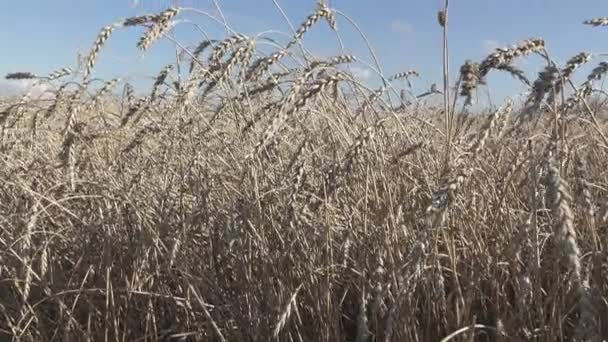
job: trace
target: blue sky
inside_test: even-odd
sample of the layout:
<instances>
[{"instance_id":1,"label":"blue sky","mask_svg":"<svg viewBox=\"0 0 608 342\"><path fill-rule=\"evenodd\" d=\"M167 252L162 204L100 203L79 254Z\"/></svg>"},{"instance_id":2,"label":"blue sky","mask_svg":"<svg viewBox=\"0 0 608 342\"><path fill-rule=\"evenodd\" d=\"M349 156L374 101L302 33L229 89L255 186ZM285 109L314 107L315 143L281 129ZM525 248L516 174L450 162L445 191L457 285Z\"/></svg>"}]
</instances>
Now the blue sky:
<instances>
[{"instance_id":1,"label":"blue sky","mask_svg":"<svg viewBox=\"0 0 608 342\"><path fill-rule=\"evenodd\" d=\"M608 51L608 28L592 28L581 24L583 20L600 16L608 16L608 2L604 0L451 0L450 33L451 63L453 75L465 59L479 60L496 47L507 46L530 37L542 37L546 39L550 53L559 63L581 51L596 53ZM58 68L75 65L77 52L87 53L100 28L119 19L149 12L157 12L173 4L197 8L216 15L210 0L52 0L6 0L0 13L0 21L4 27L0 32L0 41L3 45L0 61L0 73L27 71L43 74ZM329 5L352 17L367 35L380 59L386 74L412 69L418 70L422 76L414 85L422 91L434 82L441 83L441 33L435 17L442 0L331 0ZM109 79L117 76L137 83L155 75L160 68L174 59L174 50L169 42L157 43L144 55L134 47L142 30L118 31L101 52L95 76ZM217 0L232 28L247 35L271 29L289 33L289 28L270 0ZM319 56L341 54L336 38L323 23L316 26L304 42L305 46ZM347 50L367 62L372 61L363 42L347 21L338 17L339 31ZM277 0L296 26L314 9L315 0ZM489 77L493 97L499 98L519 90L518 83L505 75ZM196 22L214 37L223 37L225 33L222 27L199 15L185 14L182 18ZM176 27L177 38L185 44L195 44L200 37L190 24L182 23ZM542 66L538 57L519 63L532 77ZM360 75L374 77L359 64Z\"/></svg>"}]
</instances>

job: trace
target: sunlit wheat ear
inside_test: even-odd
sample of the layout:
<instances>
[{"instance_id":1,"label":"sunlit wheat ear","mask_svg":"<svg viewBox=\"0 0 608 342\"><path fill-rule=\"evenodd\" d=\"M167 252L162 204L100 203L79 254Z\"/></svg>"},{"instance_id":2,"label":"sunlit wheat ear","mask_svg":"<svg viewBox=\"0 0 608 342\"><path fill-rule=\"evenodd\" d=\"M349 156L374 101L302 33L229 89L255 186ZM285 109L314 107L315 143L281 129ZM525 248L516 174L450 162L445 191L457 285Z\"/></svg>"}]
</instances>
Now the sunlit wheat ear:
<instances>
[{"instance_id":1,"label":"sunlit wheat ear","mask_svg":"<svg viewBox=\"0 0 608 342\"><path fill-rule=\"evenodd\" d=\"M381 128L386 120L384 119L379 119L372 125L366 128L361 132L357 138L349 148L348 152L346 153L342 167L342 173L351 173L354 162L368 142L373 138L377 130Z\"/></svg>"},{"instance_id":2,"label":"sunlit wheat ear","mask_svg":"<svg viewBox=\"0 0 608 342\"><path fill-rule=\"evenodd\" d=\"M307 67L302 71L306 78L313 76L313 71L318 68L325 68L334 67L338 66L342 64L347 64L355 62L356 60L355 56L349 55L338 55L331 58L327 60L316 60L311 62L308 67Z\"/></svg>"},{"instance_id":3,"label":"sunlit wheat ear","mask_svg":"<svg viewBox=\"0 0 608 342\"><path fill-rule=\"evenodd\" d=\"M39 77L35 74L30 72L16 72L12 73L8 73L5 77L6 80L22 80L35 79Z\"/></svg>"},{"instance_id":4,"label":"sunlit wheat ear","mask_svg":"<svg viewBox=\"0 0 608 342\"><path fill-rule=\"evenodd\" d=\"M473 173L473 168L470 167L470 160L479 156L483 150L490 133L496 122L499 117L509 114L512 110L512 102L509 98L504 105L487 118L485 123L478 134L473 143L467 150L466 153L461 155L454 160L454 166L452 171L447 174L440 180L438 188L433 192L431 204L426 208L426 215L434 214L435 220L440 217L442 212L447 209L451 199L456 194L466 181Z\"/></svg>"},{"instance_id":5,"label":"sunlit wheat ear","mask_svg":"<svg viewBox=\"0 0 608 342\"><path fill-rule=\"evenodd\" d=\"M182 107L190 105L191 102L198 88L198 86L202 79L200 75L196 75L193 73L191 73L188 79L183 86L180 87L177 99L177 103Z\"/></svg>"},{"instance_id":6,"label":"sunlit wheat ear","mask_svg":"<svg viewBox=\"0 0 608 342\"><path fill-rule=\"evenodd\" d=\"M342 187L346 178L353 170L358 157L369 142L374 136L377 130L381 128L386 120L387 119L379 119L374 124L367 127L361 131L353 143L352 143L342 161L336 161L327 171L324 176L324 183L322 189L318 189L319 197L322 192L326 195L333 195L338 189ZM319 203L313 205L313 209L318 208Z\"/></svg>"},{"instance_id":7,"label":"sunlit wheat ear","mask_svg":"<svg viewBox=\"0 0 608 342\"><path fill-rule=\"evenodd\" d=\"M298 293L302 287L301 284L294 292L290 297L289 301L286 304L281 314L280 315L273 331L273 337L277 338L291 316L293 311L297 311L297 302L296 300Z\"/></svg>"},{"instance_id":8,"label":"sunlit wheat ear","mask_svg":"<svg viewBox=\"0 0 608 342\"><path fill-rule=\"evenodd\" d=\"M153 19L153 23L144 36L142 36L137 45L141 50L145 51L157 40L161 37L168 31L171 26L171 21L179 12L179 8L169 8L158 15Z\"/></svg>"},{"instance_id":9,"label":"sunlit wheat ear","mask_svg":"<svg viewBox=\"0 0 608 342\"><path fill-rule=\"evenodd\" d=\"M417 71L413 70L409 70L407 71L398 73L393 75L388 78L388 81L392 81L402 79L406 79L412 76L419 77L419 73Z\"/></svg>"},{"instance_id":10,"label":"sunlit wheat ear","mask_svg":"<svg viewBox=\"0 0 608 342\"><path fill-rule=\"evenodd\" d=\"M594 26L608 26L608 17L599 17L601 18L596 18L584 21L584 24Z\"/></svg>"},{"instance_id":11,"label":"sunlit wheat ear","mask_svg":"<svg viewBox=\"0 0 608 342\"><path fill-rule=\"evenodd\" d=\"M419 73L415 70L409 70L407 71L401 72L393 75L388 78L388 81L391 82L398 80L404 79L407 83L408 87L411 89L412 85L410 81L410 77L419 77Z\"/></svg>"},{"instance_id":12,"label":"sunlit wheat ear","mask_svg":"<svg viewBox=\"0 0 608 342\"><path fill-rule=\"evenodd\" d=\"M291 158L285 169L288 171L292 171L298 163L302 162L304 158L305 151L309 148L310 148L310 142L308 138L304 138L304 139L300 144Z\"/></svg>"},{"instance_id":13,"label":"sunlit wheat ear","mask_svg":"<svg viewBox=\"0 0 608 342\"><path fill-rule=\"evenodd\" d=\"M224 69L221 74L220 79L224 80L228 78L232 73L233 69L238 65L243 65L243 72L245 72L245 68L247 67L255 49L255 41L250 39L247 43L240 47L236 50L234 52L224 65L223 67Z\"/></svg>"},{"instance_id":14,"label":"sunlit wheat ear","mask_svg":"<svg viewBox=\"0 0 608 342\"><path fill-rule=\"evenodd\" d=\"M505 104L488 116L477 134L472 139L472 141L466 151L455 158L453 162L453 169L457 172L467 168L469 164L480 156L492 131L501 117L507 116L513 111L513 103L510 98L505 101Z\"/></svg>"},{"instance_id":15,"label":"sunlit wheat ear","mask_svg":"<svg viewBox=\"0 0 608 342\"><path fill-rule=\"evenodd\" d=\"M291 193L289 197L289 204L290 210L295 211L296 209L296 204L300 190L302 189L306 181L307 175L305 164L302 162L297 166L296 171L293 176L291 182Z\"/></svg>"},{"instance_id":16,"label":"sunlit wheat ear","mask_svg":"<svg viewBox=\"0 0 608 342\"><path fill-rule=\"evenodd\" d=\"M83 79L86 80L88 79L96 63L98 55L101 49L116 28L116 25L112 25L102 28L95 41L93 46L87 58L86 57L85 68L83 74Z\"/></svg>"},{"instance_id":17,"label":"sunlit wheat ear","mask_svg":"<svg viewBox=\"0 0 608 342\"><path fill-rule=\"evenodd\" d=\"M45 243L45 244L41 252L40 261L39 260L40 275L43 279L47 273L49 264L49 248L48 243Z\"/></svg>"},{"instance_id":18,"label":"sunlit wheat ear","mask_svg":"<svg viewBox=\"0 0 608 342\"><path fill-rule=\"evenodd\" d=\"M255 40L250 40L248 43L246 48L243 54L236 62L240 68L239 78L239 82L245 80L246 74L252 58L256 49L256 44Z\"/></svg>"},{"instance_id":19,"label":"sunlit wheat ear","mask_svg":"<svg viewBox=\"0 0 608 342\"><path fill-rule=\"evenodd\" d=\"M161 128L157 124L151 123L138 130L135 134L133 138L121 152L123 154L129 153L129 152L142 145L146 136L159 133L161 132Z\"/></svg>"},{"instance_id":20,"label":"sunlit wheat ear","mask_svg":"<svg viewBox=\"0 0 608 342\"><path fill-rule=\"evenodd\" d=\"M122 26L126 27L142 25L152 23L157 20L158 17L155 15L141 15L143 16L139 16L131 17L126 19L122 22Z\"/></svg>"},{"instance_id":21,"label":"sunlit wheat ear","mask_svg":"<svg viewBox=\"0 0 608 342\"><path fill-rule=\"evenodd\" d=\"M374 91L366 98L364 103L356 110L355 115L357 117L361 115L364 115L369 109L373 107L376 102L383 96L386 91L386 87L380 87L380 88Z\"/></svg>"},{"instance_id":22,"label":"sunlit wheat ear","mask_svg":"<svg viewBox=\"0 0 608 342\"><path fill-rule=\"evenodd\" d=\"M563 253L567 260L572 276L572 281L574 284L578 301L579 319L577 330L577 335L593 335L597 333L597 322L595 318L597 314L593 304L590 300L589 288L588 281L585 280L582 273L581 258L581 254L577 242L577 236L574 225L574 217L570 205L572 198L568 190L568 186L565 180L561 177L554 160L548 160L548 173L547 177L548 189L547 193L548 201L554 220L554 234L557 241L562 247Z\"/></svg>"},{"instance_id":23,"label":"sunlit wheat ear","mask_svg":"<svg viewBox=\"0 0 608 342\"><path fill-rule=\"evenodd\" d=\"M467 152L469 153L471 158L477 158L483 150L492 130L496 126L496 122L502 117L507 116L512 112L513 108L513 103L511 99L507 99L505 104L488 116L484 124L477 135L476 139Z\"/></svg>"},{"instance_id":24,"label":"sunlit wheat ear","mask_svg":"<svg viewBox=\"0 0 608 342\"><path fill-rule=\"evenodd\" d=\"M256 83L254 87L242 92L236 100L237 101L242 101L247 97L251 98L261 94L269 92L275 89L282 83L279 79L282 75L272 75L263 81ZM254 118L251 120L243 127L242 132L244 133L248 131L261 119L263 115L270 111L271 106L263 108L265 109L254 113ZM217 110L220 110L225 106L223 105Z\"/></svg>"},{"instance_id":25,"label":"sunlit wheat ear","mask_svg":"<svg viewBox=\"0 0 608 342\"><path fill-rule=\"evenodd\" d=\"M134 89L132 85L128 83L125 83L123 91L124 97L128 106L130 106L134 105L135 102Z\"/></svg>"},{"instance_id":26,"label":"sunlit wheat ear","mask_svg":"<svg viewBox=\"0 0 608 342\"><path fill-rule=\"evenodd\" d=\"M467 61L461 68L460 72L462 81L461 95L465 97L467 105L472 103L472 95L473 91L479 84L484 82L484 79L491 70L501 70L509 73L526 84L530 83L527 79L522 71L512 65L513 61L517 58L528 55L534 52L538 52L544 50L545 44L544 40L539 38L525 40L513 48L500 48L488 56L479 64L472 63Z\"/></svg>"},{"instance_id":27,"label":"sunlit wheat ear","mask_svg":"<svg viewBox=\"0 0 608 342\"><path fill-rule=\"evenodd\" d=\"M471 176L472 172L468 167L463 169L459 170L452 175L447 175L440 180L438 188L432 193L431 204L427 207L425 211L427 215L435 214L437 220L440 217L442 212L447 209L451 201L451 200L467 179Z\"/></svg>"},{"instance_id":28,"label":"sunlit wheat ear","mask_svg":"<svg viewBox=\"0 0 608 342\"><path fill-rule=\"evenodd\" d=\"M562 246L564 255L568 261L568 265L572 273L574 282L579 286L582 279L580 257L580 251L576 239L576 234L573 215L570 205L572 198L569 192L567 183L560 175L559 169L555 166L556 162L552 160L548 162L548 168L547 183L548 187L547 196L548 202L554 218L554 234L556 239Z\"/></svg>"},{"instance_id":29,"label":"sunlit wheat ear","mask_svg":"<svg viewBox=\"0 0 608 342\"><path fill-rule=\"evenodd\" d=\"M68 67L64 67L64 68L59 69L52 72L46 77L49 81L56 80L69 75L73 73L73 71L72 69Z\"/></svg>"},{"instance_id":30,"label":"sunlit wheat ear","mask_svg":"<svg viewBox=\"0 0 608 342\"><path fill-rule=\"evenodd\" d=\"M189 74L187 79L184 84L177 87L178 91L177 102L181 108L189 105L194 98L198 89L203 85L207 78L210 78L210 68L202 64L197 63ZM213 68L217 69L221 68L221 65L217 65Z\"/></svg>"},{"instance_id":31,"label":"sunlit wheat ear","mask_svg":"<svg viewBox=\"0 0 608 342\"><path fill-rule=\"evenodd\" d=\"M405 147L405 148L395 155L390 160L391 164L395 164L397 163L404 158L413 153L419 150L426 148L427 144L426 142L419 142Z\"/></svg>"},{"instance_id":32,"label":"sunlit wheat ear","mask_svg":"<svg viewBox=\"0 0 608 342\"><path fill-rule=\"evenodd\" d=\"M244 73L255 48L255 43L253 40L249 40L246 44L241 44L232 54L225 63L215 65L211 71L214 72L213 77L203 92L202 96L205 96L219 84L229 79L233 72L234 68L238 65L242 65L241 74Z\"/></svg>"},{"instance_id":33,"label":"sunlit wheat ear","mask_svg":"<svg viewBox=\"0 0 608 342\"><path fill-rule=\"evenodd\" d=\"M555 83L555 92L551 94L548 100L549 103L555 103L555 97L562 92L566 81L567 83L573 74L579 67L588 62L591 58L591 54L584 52L582 52L569 59L564 67L561 71L559 79Z\"/></svg>"},{"instance_id":34,"label":"sunlit wheat ear","mask_svg":"<svg viewBox=\"0 0 608 342\"><path fill-rule=\"evenodd\" d=\"M593 69L591 73L587 76L587 80L583 84L579 86L575 93L568 98L562 106L562 111L564 111L572 108L582 101L584 99L592 94L594 81L601 80L608 71L608 62L603 61L599 63L599 65Z\"/></svg>"},{"instance_id":35,"label":"sunlit wheat ear","mask_svg":"<svg viewBox=\"0 0 608 342\"><path fill-rule=\"evenodd\" d=\"M213 67L221 64L221 60L229 49L231 49L237 45L246 41L250 39L246 36L241 34L237 34L227 38L220 43L214 47L213 51L208 61L209 65Z\"/></svg>"},{"instance_id":36,"label":"sunlit wheat ear","mask_svg":"<svg viewBox=\"0 0 608 342\"><path fill-rule=\"evenodd\" d=\"M337 29L337 24L335 16L335 13L328 7L324 1L319 1L317 5L317 11L321 16L327 20L328 24L332 30L336 31Z\"/></svg>"},{"instance_id":37,"label":"sunlit wheat ear","mask_svg":"<svg viewBox=\"0 0 608 342\"><path fill-rule=\"evenodd\" d=\"M255 87L249 88L246 92L242 92L239 97L239 101L243 99L247 96L252 97L256 95L271 91L278 86L282 82L278 78L272 75L265 80L266 81L261 81L255 84Z\"/></svg>"},{"instance_id":38,"label":"sunlit wheat ear","mask_svg":"<svg viewBox=\"0 0 608 342\"><path fill-rule=\"evenodd\" d=\"M48 118L55 114L57 111L57 109L62 102L64 98L65 89L69 86L69 83L65 83L59 87L55 93L55 99L52 104L48 107L46 111L45 110L44 118Z\"/></svg>"},{"instance_id":39,"label":"sunlit wheat ear","mask_svg":"<svg viewBox=\"0 0 608 342\"><path fill-rule=\"evenodd\" d=\"M589 80L600 80L608 71L608 62L600 62L598 66L594 68L587 78Z\"/></svg>"},{"instance_id":40,"label":"sunlit wheat ear","mask_svg":"<svg viewBox=\"0 0 608 342\"><path fill-rule=\"evenodd\" d=\"M445 11L443 10L442 10L437 13L437 18L438 22L441 27L445 27L447 23L447 15Z\"/></svg>"},{"instance_id":41,"label":"sunlit wheat ear","mask_svg":"<svg viewBox=\"0 0 608 342\"><path fill-rule=\"evenodd\" d=\"M566 111L573 108L578 104L584 99L591 95L593 90L593 81L587 80L580 86L578 88L565 102L561 107L561 111Z\"/></svg>"},{"instance_id":42,"label":"sunlit wheat ear","mask_svg":"<svg viewBox=\"0 0 608 342\"><path fill-rule=\"evenodd\" d=\"M327 60L315 60L309 63L309 65L303 69L295 70L293 72L301 75L301 80L306 81L310 80L315 75L319 76L327 74L325 73L328 71L323 69L337 66L341 64L350 63L354 62L355 60L354 56L348 55L338 55L340 56L335 56ZM346 76L344 73L342 76Z\"/></svg>"},{"instance_id":43,"label":"sunlit wheat ear","mask_svg":"<svg viewBox=\"0 0 608 342\"><path fill-rule=\"evenodd\" d=\"M328 62L328 66L335 66L343 64L349 64L357 61L357 58L353 55L339 55L331 58Z\"/></svg>"},{"instance_id":44,"label":"sunlit wheat ear","mask_svg":"<svg viewBox=\"0 0 608 342\"><path fill-rule=\"evenodd\" d=\"M189 73L192 73L197 63L201 63L198 60L199 57L204 51L206 49L214 43L217 41L215 40L203 40L203 41L199 43L192 53L192 59L190 64Z\"/></svg>"},{"instance_id":45,"label":"sunlit wheat ear","mask_svg":"<svg viewBox=\"0 0 608 342\"><path fill-rule=\"evenodd\" d=\"M544 40L539 38L529 39L519 44L515 47L506 49L498 49L483 60L480 65L480 78L483 79L492 69L496 69L500 70L503 67L511 64L516 58L528 55L534 52L541 51L545 46Z\"/></svg>"},{"instance_id":46,"label":"sunlit wheat ear","mask_svg":"<svg viewBox=\"0 0 608 342\"><path fill-rule=\"evenodd\" d=\"M76 141L78 132L76 132L76 123L77 115L80 110L80 97L82 93L82 89L78 89L72 97L71 97L67 111L68 113L64 130L62 148L60 155L60 160L63 162L66 172L70 189L73 193L76 189Z\"/></svg>"},{"instance_id":47,"label":"sunlit wheat ear","mask_svg":"<svg viewBox=\"0 0 608 342\"><path fill-rule=\"evenodd\" d=\"M296 33L292 41L288 43L285 49L287 50L290 48L303 38L303 37L311 28L314 24L318 22L321 18L325 18L328 22L331 28L335 30L336 28L336 23L334 14L330 10L323 2L318 2L317 7L314 13L308 16L306 20L301 24Z\"/></svg>"},{"instance_id":48,"label":"sunlit wheat ear","mask_svg":"<svg viewBox=\"0 0 608 342\"><path fill-rule=\"evenodd\" d=\"M18 288L22 298L22 315L27 314L30 309L28 309L28 299L30 295L32 287L32 283L34 272L32 268L33 267L32 252L32 243L35 228L40 214L40 202L37 201L30 212L28 221L25 228L25 233L21 240L21 253L24 257L22 258L24 278L20 283L16 283L16 287Z\"/></svg>"},{"instance_id":49,"label":"sunlit wheat ear","mask_svg":"<svg viewBox=\"0 0 608 342\"><path fill-rule=\"evenodd\" d=\"M586 63L591 59L592 55L585 52L581 52L568 60L565 67L561 71L563 77L567 79L572 76L575 70L579 68L582 65Z\"/></svg>"},{"instance_id":50,"label":"sunlit wheat ear","mask_svg":"<svg viewBox=\"0 0 608 342\"><path fill-rule=\"evenodd\" d=\"M120 127L122 127L126 126L130 119L136 114L141 111L146 109L149 104L150 100L151 99L147 96L143 97L136 102L131 106L126 114L122 118Z\"/></svg>"},{"instance_id":51,"label":"sunlit wheat ear","mask_svg":"<svg viewBox=\"0 0 608 342\"><path fill-rule=\"evenodd\" d=\"M155 80L153 86L150 97L152 102L153 101L155 100L159 89L165 82L171 70L173 69L174 65L172 64L168 64L160 71Z\"/></svg>"},{"instance_id":52,"label":"sunlit wheat ear","mask_svg":"<svg viewBox=\"0 0 608 342\"><path fill-rule=\"evenodd\" d=\"M101 99L112 91L120 80L116 78L109 81L105 83L103 87L94 95L88 103L87 110L97 107Z\"/></svg>"},{"instance_id":53,"label":"sunlit wheat ear","mask_svg":"<svg viewBox=\"0 0 608 342\"><path fill-rule=\"evenodd\" d=\"M295 98L294 109L297 110L305 106L309 99L322 92L326 89L331 87L332 85L336 84L342 80L347 79L346 75L342 73L338 73L334 75L327 75L314 81L311 85Z\"/></svg>"},{"instance_id":54,"label":"sunlit wheat ear","mask_svg":"<svg viewBox=\"0 0 608 342\"><path fill-rule=\"evenodd\" d=\"M264 132L261 139L254 147L254 153L251 155L256 155L271 142L286 119L294 113L305 106L309 100L313 98L326 89L331 87L335 84L347 78L342 72L335 75L325 75L325 77L317 79L305 89L301 90L302 82L305 78L302 78L293 85L289 95L282 100L277 112L272 119L270 124ZM292 106L288 109L286 108Z\"/></svg>"},{"instance_id":55,"label":"sunlit wheat ear","mask_svg":"<svg viewBox=\"0 0 608 342\"><path fill-rule=\"evenodd\" d=\"M286 49L281 50L277 51L272 54L268 57L258 59L253 62L248 71L246 76L246 80L256 81L264 72L268 71L271 66L279 62L288 53Z\"/></svg>"},{"instance_id":56,"label":"sunlit wheat ear","mask_svg":"<svg viewBox=\"0 0 608 342\"><path fill-rule=\"evenodd\" d=\"M468 60L461 66L460 71L461 87L460 92L460 96L465 97L465 105L471 105L473 102L473 95L474 91L477 87L481 80L480 79L479 64Z\"/></svg>"},{"instance_id":57,"label":"sunlit wheat ear","mask_svg":"<svg viewBox=\"0 0 608 342\"><path fill-rule=\"evenodd\" d=\"M540 109L543 100L547 94L553 92L555 83L558 79L559 75L559 71L555 65L549 63L543 70L539 72L538 77L534 83L531 91L526 102L528 106L529 110L536 110Z\"/></svg>"},{"instance_id":58,"label":"sunlit wheat ear","mask_svg":"<svg viewBox=\"0 0 608 342\"><path fill-rule=\"evenodd\" d=\"M195 49L193 50L193 54L195 57L199 57L204 51L207 48L217 41L215 40L203 40L203 41L199 43Z\"/></svg>"},{"instance_id":59,"label":"sunlit wheat ear","mask_svg":"<svg viewBox=\"0 0 608 342\"><path fill-rule=\"evenodd\" d=\"M377 256L377 266L375 266L371 276L370 282L372 287L371 296L373 300L370 306L370 313L372 317L376 317L385 299L386 279L386 273L387 275L384 259L381 254Z\"/></svg>"},{"instance_id":60,"label":"sunlit wheat ear","mask_svg":"<svg viewBox=\"0 0 608 342\"><path fill-rule=\"evenodd\" d=\"M104 85L93 98L92 100L94 101L99 99L99 98L104 96L110 93L114 88L120 80L121 79L115 78L105 83Z\"/></svg>"},{"instance_id":61,"label":"sunlit wheat ear","mask_svg":"<svg viewBox=\"0 0 608 342\"><path fill-rule=\"evenodd\" d=\"M586 161L584 157L577 152L576 159L576 164L575 173L577 181L578 189L577 194L580 199L587 215L587 223L593 231L595 228L595 222L596 206L590 188L591 184L588 180L588 166Z\"/></svg>"}]
</instances>

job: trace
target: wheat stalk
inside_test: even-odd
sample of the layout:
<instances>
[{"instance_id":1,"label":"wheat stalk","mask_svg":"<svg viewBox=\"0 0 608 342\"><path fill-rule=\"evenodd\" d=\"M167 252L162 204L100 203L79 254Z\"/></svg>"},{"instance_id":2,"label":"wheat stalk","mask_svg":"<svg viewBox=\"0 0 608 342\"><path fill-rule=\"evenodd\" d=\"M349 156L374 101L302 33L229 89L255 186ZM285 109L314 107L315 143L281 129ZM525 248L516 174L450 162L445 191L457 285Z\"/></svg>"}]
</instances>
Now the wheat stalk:
<instances>
[{"instance_id":1,"label":"wheat stalk","mask_svg":"<svg viewBox=\"0 0 608 342\"><path fill-rule=\"evenodd\" d=\"M296 289L285 306L285 307L278 320L276 324L273 333L273 337L277 338L291 316L292 311L296 310L297 303L296 299L299 292L303 285L301 283Z\"/></svg>"}]
</instances>

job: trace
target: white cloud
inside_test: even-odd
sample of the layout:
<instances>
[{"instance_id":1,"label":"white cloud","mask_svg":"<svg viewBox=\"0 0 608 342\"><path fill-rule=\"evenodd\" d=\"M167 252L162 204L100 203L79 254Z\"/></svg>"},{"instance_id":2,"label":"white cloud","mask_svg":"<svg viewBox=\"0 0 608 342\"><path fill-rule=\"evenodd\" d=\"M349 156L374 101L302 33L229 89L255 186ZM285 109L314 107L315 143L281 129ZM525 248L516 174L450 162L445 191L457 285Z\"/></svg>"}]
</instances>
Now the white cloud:
<instances>
[{"instance_id":1,"label":"white cloud","mask_svg":"<svg viewBox=\"0 0 608 342\"><path fill-rule=\"evenodd\" d=\"M367 68L363 68L356 66L352 66L351 69L353 75L361 80L367 80L371 78L372 74L371 70Z\"/></svg>"},{"instance_id":2,"label":"white cloud","mask_svg":"<svg viewBox=\"0 0 608 342\"><path fill-rule=\"evenodd\" d=\"M405 22L400 19L394 19L390 24L390 28L393 32L400 33L409 33L413 32L413 27L409 24Z\"/></svg>"},{"instance_id":3,"label":"white cloud","mask_svg":"<svg viewBox=\"0 0 608 342\"><path fill-rule=\"evenodd\" d=\"M19 84L16 83L21 81L12 81L0 80L0 95L5 96L12 96L20 94L23 90L23 86Z\"/></svg>"},{"instance_id":4,"label":"white cloud","mask_svg":"<svg viewBox=\"0 0 608 342\"><path fill-rule=\"evenodd\" d=\"M49 85L45 84L41 84L35 85L35 80L0 80L0 96L11 96L22 95L29 92L31 98L37 98L43 96L51 96L45 92L51 89Z\"/></svg>"}]
</instances>

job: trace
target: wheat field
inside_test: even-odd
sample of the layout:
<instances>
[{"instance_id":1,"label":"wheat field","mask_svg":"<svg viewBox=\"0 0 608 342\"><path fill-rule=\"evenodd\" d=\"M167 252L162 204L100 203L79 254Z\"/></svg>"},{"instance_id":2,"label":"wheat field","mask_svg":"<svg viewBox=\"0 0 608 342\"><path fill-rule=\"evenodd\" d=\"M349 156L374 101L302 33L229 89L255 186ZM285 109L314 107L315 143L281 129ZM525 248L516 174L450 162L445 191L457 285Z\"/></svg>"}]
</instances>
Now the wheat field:
<instances>
[{"instance_id":1,"label":"wheat field","mask_svg":"<svg viewBox=\"0 0 608 342\"><path fill-rule=\"evenodd\" d=\"M360 62L356 55L339 55L321 60L308 53L302 40L308 32L323 24L338 35L345 16L320 1L283 42L277 42L273 52L260 48L261 37L236 33L195 42L177 42L179 56L159 71L151 88L141 89L119 79L102 80L91 77L105 44L119 29L145 32L132 48L147 52L160 40L171 40L179 16L196 9L172 7L160 13L128 18L102 28L80 68L64 68L41 76L25 71L5 75L8 80L30 80L32 88L21 97L2 99L0 119L0 341L599 341L608 341L608 142L601 84L608 67L599 55L583 52L562 63L552 59L542 38L523 37L518 45L497 49L481 61L470 60L460 67L458 79L448 79L448 5L439 12L437 25L444 31L444 77L442 85L418 96L395 84L422 76L412 69L384 76L379 65L369 65L382 76L382 86L374 89L356 77L349 67ZM529 91L473 115L477 94L491 73L518 79ZM545 64L538 75L525 74L514 62L537 54ZM579 85L571 77L586 63L593 69ZM608 26L608 17L583 22L593 31ZM430 94L438 94L439 107L423 101Z\"/></svg>"}]
</instances>

